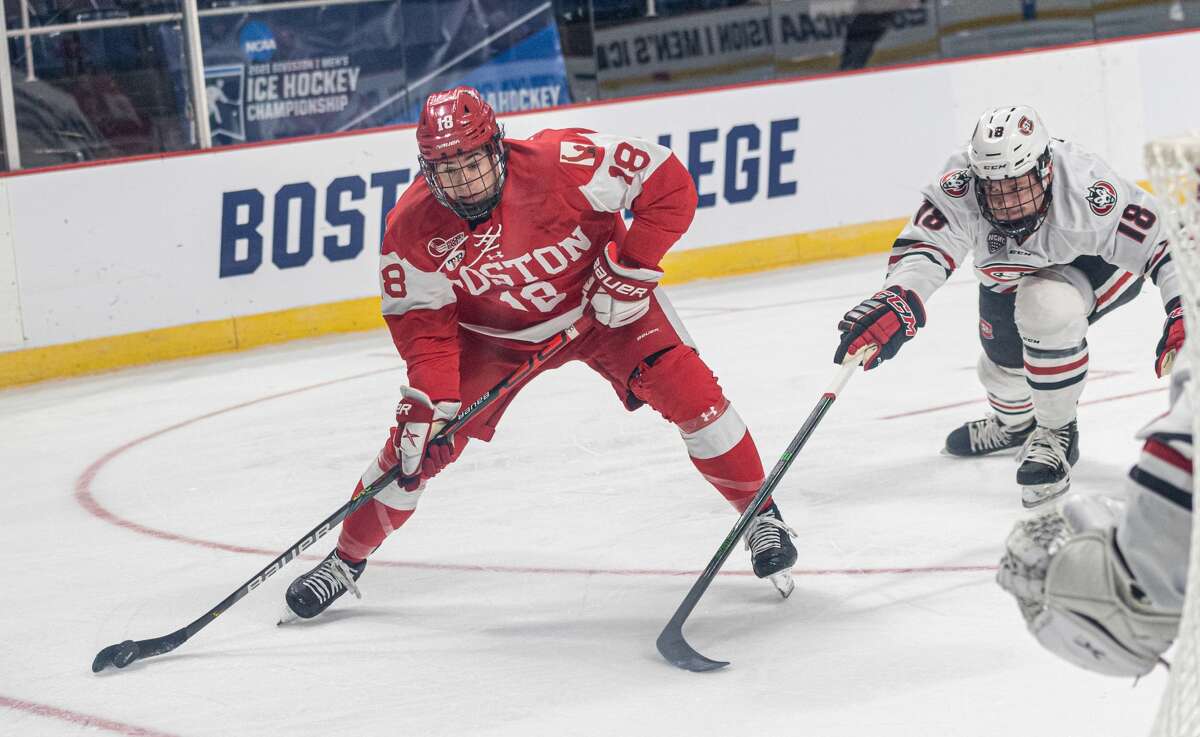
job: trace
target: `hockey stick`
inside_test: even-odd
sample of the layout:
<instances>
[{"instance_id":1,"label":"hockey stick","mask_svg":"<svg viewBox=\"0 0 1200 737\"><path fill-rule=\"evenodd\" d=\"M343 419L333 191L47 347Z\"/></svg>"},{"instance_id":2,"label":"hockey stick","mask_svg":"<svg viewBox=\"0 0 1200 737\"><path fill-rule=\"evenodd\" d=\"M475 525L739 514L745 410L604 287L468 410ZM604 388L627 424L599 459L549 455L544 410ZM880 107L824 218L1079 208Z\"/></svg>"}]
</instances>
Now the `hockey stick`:
<instances>
[{"instance_id":1,"label":"hockey stick","mask_svg":"<svg viewBox=\"0 0 1200 737\"><path fill-rule=\"evenodd\" d=\"M103 648L94 658L91 671L98 673L111 665L121 669L138 660L163 654L176 649L301 553L403 474L398 463L353 497L240 587L207 612L186 626L166 636L137 641L129 640ZM551 339L539 352L460 412L453 421L442 428L435 437L449 437L498 398L504 395L580 335L591 318L587 316L581 318Z\"/></svg>"},{"instance_id":2,"label":"hockey stick","mask_svg":"<svg viewBox=\"0 0 1200 737\"><path fill-rule=\"evenodd\" d=\"M657 639L657 649L667 661L680 668L695 672L711 671L727 666L730 662L712 660L702 655L689 645L683 635L683 625L746 530L759 508L776 487L798 453L805 444L856 368L875 349L875 345L869 345L845 358L835 377L737 522L722 543L716 554L701 574Z\"/></svg>"}]
</instances>

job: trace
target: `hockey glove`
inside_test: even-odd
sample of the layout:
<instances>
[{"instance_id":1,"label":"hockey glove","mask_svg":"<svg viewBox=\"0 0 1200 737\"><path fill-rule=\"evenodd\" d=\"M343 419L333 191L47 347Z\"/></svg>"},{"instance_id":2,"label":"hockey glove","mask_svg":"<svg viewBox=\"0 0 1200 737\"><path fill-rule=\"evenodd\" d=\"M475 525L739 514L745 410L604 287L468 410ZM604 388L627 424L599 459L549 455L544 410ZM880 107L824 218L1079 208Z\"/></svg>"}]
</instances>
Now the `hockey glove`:
<instances>
[{"instance_id":1,"label":"hockey glove","mask_svg":"<svg viewBox=\"0 0 1200 737\"><path fill-rule=\"evenodd\" d=\"M445 438L429 442L440 428L456 416L461 405L460 401L445 401L433 402L425 392L404 385L401 389L402 397L396 409L397 424L392 439L405 479L404 488L410 491L416 490L425 480L434 476L456 458L456 452L451 439Z\"/></svg>"},{"instance_id":2,"label":"hockey glove","mask_svg":"<svg viewBox=\"0 0 1200 737\"><path fill-rule=\"evenodd\" d=\"M648 312L650 304L650 296L664 273L655 269L623 265L618 261L616 242L610 242L593 263L593 274L584 285L584 302L591 305L597 321L610 328L618 328L635 322Z\"/></svg>"},{"instance_id":3,"label":"hockey glove","mask_svg":"<svg viewBox=\"0 0 1200 737\"><path fill-rule=\"evenodd\" d=\"M1060 657L1083 668L1108 675L1137 676L1150 672L1174 639L1179 623L1178 613L1158 611L1147 601L1116 548L1114 526L1120 510L1103 497L1074 495L1066 500L1061 515L1055 512L1017 523L1007 540L997 577L1000 586L1015 596L1031 633L1044 647Z\"/></svg>"},{"instance_id":4,"label":"hockey glove","mask_svg":"<svg viewBox=\"0 0 1200 737\"><path fill-rule=\"evenodd\" d=\"M1185 337L1185 325L1180 297L1175 297L1166 305L1167 315L1162 336L1156 348L1156 359L1155 366L1156 374L1160 377L1170 373L1178 352L1184 343Z\"/></svg>"},{"instance_id":5,"label":"hockey glove","mask_svg":"<svg viewBox=\"0 0 1200 737\"><path fill-rule=\"evenodd\" d=\"M837 326L842 333L841 340L834 356L834 363L841 364L847 354L856 352L871 344L877 345L878 349L871 355L866 356L863 362L864 370L870 370L897 353L901 345L916 334L917 329L925 325L925 311L921 299L915 292L896 286L890 286L864 301L846 313Z\"/></svg>"}]
</instances>

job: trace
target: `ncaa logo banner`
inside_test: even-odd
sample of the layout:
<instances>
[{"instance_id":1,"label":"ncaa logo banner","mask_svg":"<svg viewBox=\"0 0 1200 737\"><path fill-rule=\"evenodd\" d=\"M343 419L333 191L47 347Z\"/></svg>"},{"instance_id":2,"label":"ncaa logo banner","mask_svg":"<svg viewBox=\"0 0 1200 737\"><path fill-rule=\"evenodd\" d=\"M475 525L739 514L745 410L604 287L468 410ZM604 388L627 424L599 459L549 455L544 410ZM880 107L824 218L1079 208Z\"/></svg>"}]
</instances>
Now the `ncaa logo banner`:
<instances>
[{"instance_id":1,"label":"ncaa logo banner","mask_svg":"<svg viewBox=\"0 0 1200 737\"><path fill-rule=\"evenodd\" d=\"M383 28L390 23L387 2L313 8L290 8L244 15L219 15L200 18L213 145L261 141L383 124L407 103L396 96L404 90L405 69L377 63L379 58L403 58L402 34L360 32L363 27ZM374 112L382 98L397 101Z\"/></svg>"}]
</instances>

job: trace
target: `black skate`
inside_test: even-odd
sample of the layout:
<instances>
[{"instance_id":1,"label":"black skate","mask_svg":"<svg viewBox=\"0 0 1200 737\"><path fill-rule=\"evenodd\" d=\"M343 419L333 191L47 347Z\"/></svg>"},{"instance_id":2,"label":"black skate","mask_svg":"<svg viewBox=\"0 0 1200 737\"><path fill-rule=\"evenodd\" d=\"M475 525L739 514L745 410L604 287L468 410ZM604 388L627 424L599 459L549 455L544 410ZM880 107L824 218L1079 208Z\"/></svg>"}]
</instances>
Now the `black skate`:
<instances>
[{"instance_id":1,"label":"black skate","mask_svg":"<svg viewBox=\"0 0 1200 737\"><path fill-rule=\"evenodd\" d=\"M1079 456L1077 422L1073 421L1061 428L1052 430L1038 425L1026 442L1017 460L1022 463L1017 472L1017 482L1022 488L1022 504L1027 509L1038 507L1063 495L1070 488L1070 469L1077 461Z\"/></svg>"},{"instance_id":2,"label":"black skate","mask_svg":"<svg viewBox=\"0 0 1200 737\"><path fill-rule=\"evenodd\" d=\"M317 566L295 579L288 588L285 597L287 611L281 624L291 619L287 613L303 619L310 619L321 613L348 590L358 598L362 597L355 583L367 565L365 560L355 564L346 563L338 556L335 549Z\"/></svg>"},{"instance_id":3,"label":"black skate","mask_svg":"<svg viewBox=\"0 0 1200 737\"><path fill-rule=\"evenodd\" d=\"M961 457L974 457L1020 447L1034 430L1035 424L1033 420L1016 427L1003 424L996 415L989 413L984 419L968 422L953 431L947 436L944 453Z\"/></svg>"},{"instance_id":4,"label":"black skate","mask_svg":"<svg viewBox=\"0 0 1200 737\"><path fill-rule=\"evenodd\" d=\"M772 502L768 508L753 517L745 533L746 546L751 552L754 574L760 578L769 578L782 596L786 599L794 589L794 582L790 574L791 567L796 563L798 554L790 538L796 536L796 532L785 524L776 504Z\"/></svg>"}]
</instances>

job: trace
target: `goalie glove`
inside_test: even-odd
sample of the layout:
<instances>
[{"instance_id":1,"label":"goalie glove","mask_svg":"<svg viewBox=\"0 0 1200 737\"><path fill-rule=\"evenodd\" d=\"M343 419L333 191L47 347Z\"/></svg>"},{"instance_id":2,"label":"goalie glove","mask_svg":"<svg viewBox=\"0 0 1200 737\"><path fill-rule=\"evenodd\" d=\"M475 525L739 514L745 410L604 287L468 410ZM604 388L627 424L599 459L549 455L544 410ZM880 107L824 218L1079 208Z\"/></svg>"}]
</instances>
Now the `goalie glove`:
<instances>
[{"instance_id":1,"label":"goalie glove","mask_svg":"<svg viewBox=\"0 0 1200 737\"><path fill-rule=\"evenodd\" d=\"M1170 373L1185 339L1185 325L1180 297L1175 297L1166 304L1167 317L1164 326L1162 335L1157 345L1155 366L1156 374L1160 377Z\"/></svg>"},{"instance_id":2,"label":"goalie glove","mask_svg":"<svg viewBox=\"0 0 1200 737\"><path fill-rule=\"evenodd\" d=\"M434 476L455 459L457 454L451 438L441 438L430 441L444 425L456 416L461 405L461 401L445 401L433 402L425 392L406 386L401 386L401 398L396 411L397 424L393 432L392 441L405 478L402 483L405 489L414 491L426 480Z\"/></svg>"},{"instance_id":3,"label":"goalie glove","mask_svg":"<svg viewBox=\"0 0 1200 737\"><path fill-rule=\"evenodd\" d=\"M1115 523L1120 511L1111 500L1074 495L1065 502L1062 514L1052 513L1017 523L1006 542L1006 550L996 578L1001 587L1013 594L1032 634L1047 650L1080 667L1107 675L1138 677L1151 671L1173 640L1179 625L1179 612L1161 612L1147 599L1124 564L1115 543Z\"/></svg>"},{"instance_id":4,"label":"goalie glove","mask_svg":"<svg viewBox=\"0 0 1200 737\"><path fill-rule=\"evenodd\" d=\"M610 242L593 263L593 274L584 285L584 302L591 305L597 322L611 328L618 328L635 322L649 311L651 294L664 273L656 269L629 266L619 263L616 242Z\"/></svg>"}]
</instances>

